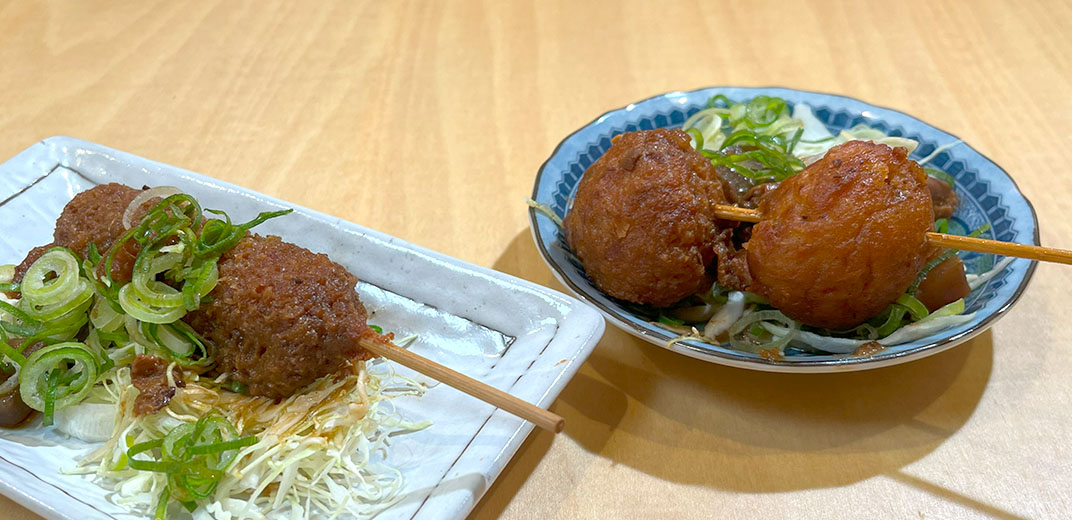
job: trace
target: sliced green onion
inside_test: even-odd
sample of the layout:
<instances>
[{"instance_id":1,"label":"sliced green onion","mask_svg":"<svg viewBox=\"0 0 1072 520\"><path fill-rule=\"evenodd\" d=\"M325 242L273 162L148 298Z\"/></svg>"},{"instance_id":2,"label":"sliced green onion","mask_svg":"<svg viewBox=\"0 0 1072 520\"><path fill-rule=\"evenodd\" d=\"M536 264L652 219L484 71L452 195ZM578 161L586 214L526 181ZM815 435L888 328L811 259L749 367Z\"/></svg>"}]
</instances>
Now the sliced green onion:
<instances>
[{"instance_id":1,"label":"sliced green onion","mask_svg":"<svg viewBox=\"0 0 1072 520\"><path fill-rule=\"evenodd\" d=\"M127 451L130 467L139 470L165 473L168 483L158 505L158 512L166 509L167 502L173 499L184 505L187 509L196 508L197 501L210 498L241 448L255 444L258 439L254 436L239 437L236 428L223 417L214 415L201 418L195 422L180 424L166 433L164 438L132 445ZM136 459L138 454L150 454L154 460Z\"/></svg>"},{"instance_id":2,"label":"sliced green onion","mask_svg":"<svg viewBox=\"0 0 1072 520\"><path fill-rule=\"evenodd\" d=\"M9 359L21 367L26 364L26 357L21 352L10 345L7 341L6 334L2 334L6 337L0 339L0 355L7 357ZM0 333L4 332L0 329Z\"/></svg>"},{"instance_id":3,"label":"sliced green onion","mask_svg":"<svg viewBox=\"0 0 1072 520\"><path fill-rule=\"evenodd\" d=\"M23 298L20 302L20 306L28 315L41 322L50 322L65 319L70 320L72 313L82 313L91 305L94 293L92 284L85 279L81 279L76 277L75 281L71 284L73 289L64 293L65 300L50 300L50 303L45 304L28 295L25 291L28 287L24 284Z\"/></svg>"},{"instance_id":4,"label":"sliced green onion","mask_svg":"<svg viewBox=\"0 0 1072 520\"><path fill-rule=\"evenodd\" d=\"M903 325L904 317L907 312L907 308L901 305L893 304L888 309L888 317L884 323L878 327L878 337L881 338L888 336L894 332Z\"/></svg>"},{"instance_id":5,"label":"sliced green onion","mask_svg":"<svg viewBox=\"0 0 1072 520\"><path fill-rule=\"evenodd\" d=\"M925 318L919 321L923 323L940 318L950 316L958 315L964 312L965 308L965 302L963 298L961 298L938 309Z\"/></svg>"},{"instance_id":6,"label":"sliced green onion","mask_svg":"<svg viewBox=\"0 0 1072 520\"><path fill-rule=\"evenodd\" d=\"M257 440L256 436L248 436L228 441L224 441L211 444L199 445L190 447L188 451L191 455L197 455L216 454L225 451L232 450L256 444Z\"/></svg>"},{"instance_id":7,"label":"sliced green onion","mask_svg":"<svg viewBox=\"0 0 1072 520\"><path fill-rule=\"evenodd\" d=\"M95 355L83 343L69 342L44 347L34 352L26 361L19 374L20 394L24 402L30 407L36 410L46 412L45 420L51 422L51 414L47 413L49 408L61 409L79 402L86 396L96 380L99 373L99 366Z\"/></svg>"},{"instance_id":8,"label":"sliced green onion","mask_svg":"<svg viewBox=\"0 0 1072 520\"><path fill-rule=\"evenodd\" d=\"M24 300L29 300L34 306L48 306L58 304L69 300L82 290L80 283L78 259L70 251L63 248L53 248L32 263L24 275L21 287L22 296Z\"/></svg>"},{"instance_id":9,"label":"sliced green onion","mask_svg":"<svg viewBox=\"0 0 1072 520\"><path fill-rule=\"evenodd\" d=\"M165 486L162 490L158 500L154 515L155 520L165 520L166 516L167 508L171 495L170 490L170 486Z\"/></svg>"},{"instance_id":10,"label":"sliced green onion","mask_svg":"<svg viewBox=\"0 0 1072 520\"><path fill-rule=\"evenodd\" d=\"M202 230L201 241L198 250L197 257L217 256L230 249L245 236L248 230L270 219L292 213L292 209L270 212L262 212L254 219L244 224L238 225L231 224L228 217L224 222L217 219L208 220ZM227 215L216 210L207 210L211 213Z\"/></svg>"},{"instance_id":11,"label":"sliced green onion","mask_svg":"<svg viewBox=\"0 0 1072 520\"><path fill-rule=\"evenodd\" d=\"M792 155L793 151L798 143L799 143L804 130L802 126L801 128L797 129L790 141L786 149L786 153Z\"/></svg>"},{"instance_id":12,"label":"sliced green onion","mask_svg":"<svg viewBox=\"0 0 1072 520\"><path fill-rule=\"evenodd\" d=\"M199 268L190 272L184 276L184 282L182 290L183 302L187 311L193 311L198 309L202 298L214 289L218 281L218 266L216 258L207 261Z\"/></svg>"},{"instance_id":13,"label":"sliced green onion","mask_svg":"<svg viewBox=\"0 0 1072 520\"><path fill-rule=\"evenodd\" d=\"M156 276L182 263L182 255L177 253L166 253L158 255L150 251L139 255L135 263L131 281L138 298L145 303L154 307L166 308L177 307L183 304L183 298L180 291L166 284L156 280Z\"/></svg>"},{"instance_id":14,"label":"sliced green onion","mask_svg":"<svg viewBox=\"0 0 1072 520\"><path fill-rule=\"evenodd\" d=\"M123 314L117 311L111 306L106 298L98 294L95 303L91 309L89 315L89 319L97 331L108 332L112 332L120 328L123 324Z\"/></svg>"},{"instance_id":15,"label":"sliced green onion","mask_svg":"<svg viewBox=\"0 0 1072 520\"><path fill-rule=\"evenodd\" d=\"M171 323L181 318L187 312L182 305L170 307L153 306L140 299L132 284L128 283L120 289L118 300L124 312L138 320L151 323Z\"/></svg>"},{"instance_id":16,"label":"sliced green onion","mask_svg":"<svg viewBox=\"0 0 1072 520\"><path fill-rule=\"evenodd\" d=\"M59 380L58 373L54 371L49 371L45 377L44 384L44 392L43 399L44 403L43 414L43 425L48 426L52 425L54 416L55 402L59 385Z\"/></svg>"},{"instance_id":17,"label":"sliced green onion","mask_svg":"<svg viewBox=\"0 0 1072 520\"><path fill-rule=\"evenodd\" d=\"M32 317L21 309L4 301L0 300L0 310L9 314L28 327L35 328L40 327L40 322ZM9 327L13 324L4 322L2 326ZM18 335L26 335L21 333Z\"/></svg>"},{"instance_id":18,"label":"sliced green onion","mask_svg":"<svg viewBox=\"0 0 1072 520\"><path fill-rule=\"evenodd\" d=\"M206 358L210 357L209 348L212 346L210 342L195 331L191 326L186 323L178 320L170 325L174 332L193 344L195 348L195 355L199 355Z\"/></svg>"},{"instance_id":19,"label":"sliced green onion","mask_svg":"<svg viewBox=\"0 0 1072 520\"><path fill-rule=\"evenodd\" d=\"M127 455L132 461L134 456L143 452L156 449L161 447L163 443L163 439L156 439L140 443L139 443L129 447L127 451Z\"/></svg>"},{"instance_id":20,"label":"sliced green onion","mask_svg":"<svg viewBox=\"0 0 1072 520\"><path fill-rule=\"evenodd\" d=\"M689 128L685 130L692 138L693 140L692 146L697 150L701 150L704 149L704 138L702 133L699 129L695 128Z\"/></svg>"},{"instance_id":21,"label":"sliced green onion","mask_svg":"<svg viewBox=\"0 0 1072 520\"><path fill-rule=\"evenodd\" d=\"M72 314L69 319L65 319L62 321L55 321L43 326L31 334L26 336L23 343L29 345L39 341L50 343L64 342L74 338L84 325L88 324L88 318L84 312L79 314Z\"/></svg>"},{"instance_id":22,"label":"sliced green onion","mask_svg":"<svg viewBox=\"0 0 1072 520\"><path fill-rule=\"evenodd\" d=\"M730 326L728 333L730 338L731 345L738 349L751 352L757 352L761 350L782 350L795 336L799 328L799 323L787 317L778 310L765 310L747 314ZM765 321L777 322L789 329L788 333L779 337L772 335L771 341L755 341L765 330L760 326L757 331L752 328ZM753 339L741 337L746 330Z\"/></svg>"},{"instance_id":23,"label":"sliced green onion","mask_svg":"<svg viewBox=\"0 0 1072 520\"><path fill-rule=\"evenodd\" d=\"M926 307L920 300L909 294L906 293L899 296L896 303L905 307L909 314L912 316L913 320L918 321L926 317L930 313Z\"/></svg>"},{"instance_id":24,"label":"sliced green onion","mask_svg":"<svg viewBox=\"0 0 1072 520\"><path fill-rule=\"evenodd\" d=\"M183 423L170 430L163 440L161 452L165 460L169 458L178 460L182 460L186 454L185 450L190 441L191 436L201 423L200 420L194 423Z\"/></svg>"},{"instance_id":25,"label":"sliced green onion","mask_svg":"<svg viewBox=\"0 0 1072 520\"><path fill-rule=\"evenodd\" d=\"M171 324L141 323L141 329L143 334L158 346L164 348L171 354L173 358L186 358L192 355L198 347L197 343L187 336L179 333L175 329Z\"/></svg>"},{"instance_id":26,"label":"sliced green onion","mask_svg":"<svg viewBox=\"0 0 1072 520\"><path fill-rule=\"evenodd\" d=\"M728 97L722 94L719 94L714 96L709 99L706 105L707 108L715 108L720 107L727 108L735 104Z\"/></svg>"}]
</instances>

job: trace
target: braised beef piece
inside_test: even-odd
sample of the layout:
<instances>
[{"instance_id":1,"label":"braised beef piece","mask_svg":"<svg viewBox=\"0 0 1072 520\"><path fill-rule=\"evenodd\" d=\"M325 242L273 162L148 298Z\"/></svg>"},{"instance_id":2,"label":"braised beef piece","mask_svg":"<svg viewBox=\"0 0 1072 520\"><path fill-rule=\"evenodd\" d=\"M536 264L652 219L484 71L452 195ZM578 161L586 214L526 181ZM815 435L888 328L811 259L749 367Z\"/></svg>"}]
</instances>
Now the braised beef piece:
<instances>
[{"instance_id":1,"label":"braised beef piece","mask_svg":"<svg viewBox=\"0 0 1072 520\"><path fill-rule=\"evenodd\" d=\"M930 191L933 206L936 219L943 218L951 218L955 212L958 206L959 200L953 188L946 182L940 179L933 177L928 177L927 181L927 185Z\"/></svg>"},{"instance_id":2,"label":"braised beef piece","mask_svg":"<svg viewBox=\"0 0 1072 520\"><path fill-rule=\"evenodd\" d=\"M154 413L167 405L175 394L177 387L185 387L181 369L174 370L173 374L175 386L169 385L167 375L168 361L151 355L137 355L131 366L131 376L133 385L140 391L135 400L134 409L136 415L142 415Z\"/></svg>"},{"instance_id":3,"label":"braised beef piece","mask_svg":"<svg viewBox=\"0 0 1072 520\"><path fill-rule=\"evenodd\" d=\"M971 291L965 275L965 268L960 258L954 255L931 269L920 284L915 295L931 312L947 304L969 295Z\"/></svg>"}]
</instances>

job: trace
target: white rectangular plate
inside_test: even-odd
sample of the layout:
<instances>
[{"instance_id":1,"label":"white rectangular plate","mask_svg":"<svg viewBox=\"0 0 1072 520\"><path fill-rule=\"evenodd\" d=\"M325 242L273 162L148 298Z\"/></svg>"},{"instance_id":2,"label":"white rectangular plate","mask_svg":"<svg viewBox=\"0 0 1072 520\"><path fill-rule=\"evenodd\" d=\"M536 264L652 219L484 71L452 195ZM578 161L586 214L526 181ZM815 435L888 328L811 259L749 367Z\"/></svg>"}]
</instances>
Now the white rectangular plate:
<instances>
[{"instance_id":1,"label":"white rectangular plate","mask_svg":"<svg viewBox=\"0 0 1072 520\"><path fill-rule=\"evenodd\" d=\"M0 166L0 218L6 230L0 236L0 263L18 263L32 247L50 242L56 219L72 195L98 184L116 182L135 187L173 185L197 197L205 208L225 209L235 221L245 221L264 211L293 207L293 214L268 221L254 230L260 234L275 234L313 251L326 253L362 280L358 289L374 323L399 336L419 334L411 350L545 408L549 406L582 364L603 333L604 321L597 312L569 297L517 278L439 254L375 231L201 175L72 138L54 137L36 144ZM396 438L386 462L403 471L406 481L402 501L377 518L426 520L464 518L515 453L533 425L442 385L433 385L423 397L395 399L398 410L408 419L433 421L429 429ZM62 436L36 422L16 430L0 430L0 491L38 514L54 519L139 518L107 500L105 491L84 477L61 474L91 446ZM399 374L414 375L399 366Z\"/></svg>"}]
</instances>

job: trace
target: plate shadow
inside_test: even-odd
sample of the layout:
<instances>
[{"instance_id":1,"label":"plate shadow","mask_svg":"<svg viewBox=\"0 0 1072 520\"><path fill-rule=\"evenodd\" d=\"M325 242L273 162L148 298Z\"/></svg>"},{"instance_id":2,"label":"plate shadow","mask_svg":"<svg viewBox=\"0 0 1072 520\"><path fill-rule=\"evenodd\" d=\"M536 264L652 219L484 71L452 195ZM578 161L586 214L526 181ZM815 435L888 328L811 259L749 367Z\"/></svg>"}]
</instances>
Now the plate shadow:
<instances>
[{"instance_id":1,"label":"plate shadow","mask_svg":"<svg viewBox=\"0 0 1072 520\"><path fill-rule=\"evenodd\" d=\"M993 360L992 335L988 332L951 350L910 363L860 372L825 374L779 374L746 370L705 363L649 344L611 326L602 341L561 395L554 409L567 420L566 436L591 453L668 481L745 492L774 492L840 486L882 474L892 474L936 449L968 420L977 405L989 379ZM518 233L493 267L499 270L568 293L543 263L527 229ZM522 448L525 453L509 465L483 502L501 503L500 512L537 466L538 458L550 450L550 442L533 435Z\"/></svg>"}]
</instances>

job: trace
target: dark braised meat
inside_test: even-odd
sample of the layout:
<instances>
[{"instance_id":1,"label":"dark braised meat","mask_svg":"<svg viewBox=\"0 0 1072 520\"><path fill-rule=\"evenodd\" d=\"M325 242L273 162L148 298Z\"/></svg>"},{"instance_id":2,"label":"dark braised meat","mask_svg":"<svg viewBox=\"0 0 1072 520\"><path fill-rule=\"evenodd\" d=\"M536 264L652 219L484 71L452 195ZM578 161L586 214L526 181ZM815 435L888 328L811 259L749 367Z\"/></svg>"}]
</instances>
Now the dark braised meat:
<instances>
[{"instance_id":1,"label":"dark braised meat","mask_svg":"<svg viewBox=\"0 0 1072 520\"><path fill-rule=\"evenodd\" d=\"M927 185L931 195L936 220L937 218L950 218L954 215L959 203L959 199L954 190L946 181L932 177L928 177L927 181Z\"/></svg>"},{"instance_id":2,"label":"dark braised meat","mask_svg":"<svg viewBox=\"0 0 1072 520\"><path fill-rule=\"evenodd\" d=\"M10 378L16 377L13 370L10 372L0 372L0 385L7 386L7 391L0 395L0 426L9 427L17 425L25 420L33 411L33 410L26 405L21 398L16 381L9 381ZM10 386L3 384L11 382Z\"/></svg>"},{"instance_id":3,"label":"dark braised meat","mask_svg":"<svg viewBox=\"0 0 1072 520\"><path fill-rule=\"evenodd\" d=\"M755 282L751 290L762 295L785 314L807 325L837 329L851 327L882 311L907 289L931 254L924 235L933 227L934 215L924 170L907 156L907 150L863 141L852 141L832 148L824 157L788 179L762 201L760 211L765 219L753 227L751 240L746 244L748 263Z\"/></svg>"},{"instance_id":4,"label":"dark braised meat","mask_svg":"<svg viewBox=\"0 0 1072 520\"><path fill-rule=\"evenodd\" d=\"M168 361L155 356L138 354L131 365L131 372L132 384L140 391L134 402L134 409L135 415L144 415L156 412L165 407L175 394L177 388L185 387L181 369L176 368L173 372L174 386L169 384L167 374Z\"/></svg>"},{"instance_id":5,"label":"dark braised meat","mask_svg":"<svg viewBox=\"0 0 1072 520\"><path fill-rule=\"evenodd\" d=\"M931 312L947 304L969 295L971 291L966 279L964 265L959 257L953 255L930 270L919 286L915 295Z\"/></svg>"}]
</instances>

